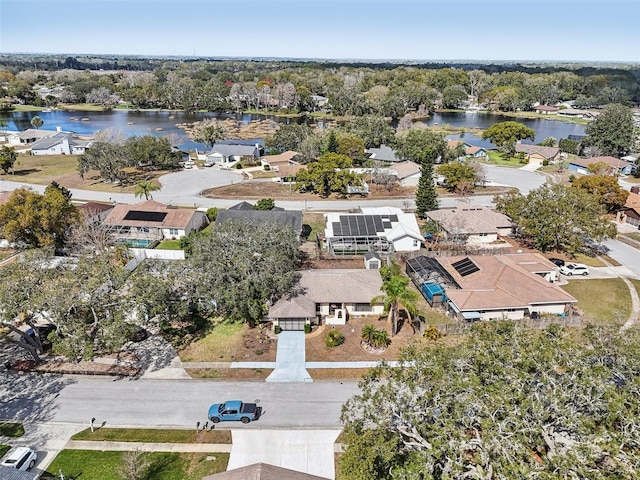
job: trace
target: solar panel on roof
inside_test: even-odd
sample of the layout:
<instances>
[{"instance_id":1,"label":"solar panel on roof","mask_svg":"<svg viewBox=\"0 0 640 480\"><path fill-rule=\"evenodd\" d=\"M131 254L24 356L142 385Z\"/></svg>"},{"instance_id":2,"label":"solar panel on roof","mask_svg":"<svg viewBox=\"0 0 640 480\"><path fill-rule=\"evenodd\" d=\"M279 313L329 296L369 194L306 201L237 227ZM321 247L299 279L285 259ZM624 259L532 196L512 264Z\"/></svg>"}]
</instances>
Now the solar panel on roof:
<instances>
[{"instance_id":1,"label":"solar panel on roof","mask_svg":"<svg viewBox=\"0 0 640 480\"><path fill-rule=\"evenodd\" d=\"M384 231L384 228L382 218L378 215L374 216L372 216L373 218L376 232L380 232Z\"/></svg>"},{"instance_id":2,"label":"solar panel on roof","mask_svg":"<svg viewBox=\"0 0 640 480\"><path fill-rule=\"evenodd\" d=\"M392 225L391 222L382 222L382 225L384 229L390 229Z\"/></svg>"},{"instance_id":3,"label":"solar panel on roof","mask_svg":"<svg viewBox=\"0 0 640 480\"><path fill-rule=\"evenodd\" d=\"M332 222L332 228L334 236L343 236L341 223L339 222Z\"/></svg>"},{"instance_id":4,"label":"solar panel on roof","mask_svg":"<svg viewBox=\"0 0 640 480\"><path fill-rule=\"evenodd\" d=\"M125 214L124 220L138 221L159 222L163 221L167 214L166 212L152 212L144 211L130 210Z\"/></svg>"},{"instance_id":5,"label":"solar panel on roof","mask_svg":"<svg viewBox=\"0 0 640 480\"><path fill-rule=\"evenodd\" d=\"M374 217L375 216L369 215L365 217L366 219L366 231L368 236L375 236L377 232Z\"/></svg>"},{"instance_id":6,"label":"solar panel on roof","mask_svg":"<svg viewBox=\"0 0 640 480\"><path fill-rule=\"evenodd\" d=\"M464 277L480 270L479 267L469 258L467 257L459 261L452 263L452 265L459 274Z\"/></svg>"},{"instance_id":7,"label":"solar panel on roof","mask_svg":"<svg viewBox=\"0 0 640 480\"><path fill-rule=\"evenodd\" d=\"M398 222L398 216L396 215L390 215L389 218L390 221L394 223Z\"/></svg>"}]
</instances>

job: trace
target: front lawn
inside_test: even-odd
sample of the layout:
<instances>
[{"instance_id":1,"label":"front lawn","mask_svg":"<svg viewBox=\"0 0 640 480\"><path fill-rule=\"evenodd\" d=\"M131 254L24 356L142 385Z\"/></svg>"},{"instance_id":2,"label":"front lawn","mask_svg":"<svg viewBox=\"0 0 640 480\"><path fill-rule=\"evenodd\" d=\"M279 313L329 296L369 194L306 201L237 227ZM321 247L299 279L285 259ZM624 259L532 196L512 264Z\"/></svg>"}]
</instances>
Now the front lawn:
<instances>
[{"instance_id":1,"label":"front lawn","mask_svg":"<svg viewBox=\"0 0 640 480\"><path fill-rule=\"evenodd\" d=\"M627 320L631 312L631 301L629 289L621 278L612 279L572 280L562 288L578 300L576 307L584 312L585 321L606 325L623 325Z\"/></svg>"},{"instance_id":2,"label":"front lawn","mask_svg":"<svg viewBox=\"0 0 640 480\"><path fill-rule=\"evenodd\" d=\"M200 480L204 476L224 472L227 468L229 457L228 453L205 454L201 453L174 453L155 452L143 454L150 463L143 478L147 478L155 480ZM119 472L123 463L123 456L128 452L110 451L76 450L63 450L56 457L46 471L43 478L60 478L61 473L67 478L76 478L90 480L120 480L124 477Z\"/></svg>"},{"instance_id":3,"label":"front lawn","mask_svg":"<svg viewBox=\"0 0 640 480\"><path fill-rule=\"evenodd\" d=\"M92 433L90 429L86 429L74 435L71 440L92 441L107 441L130 442L157 443L200 443L223 444L231 444L231 432L227 430L216 430L195 432L194 430L137 428L97 428Z\"/></svg>"},{"instance_id":4,"label":"front lawn","mask_svg":"<svg viewBox=\"0 0 640 480\"><path fill-rule=\"evenodd\" d=\"M219 323L204 337L190 344L186 348L179 352L180 359L185 362L204 362L209 361L224 362L228 362L236 360L236 346L241 341L242 335L247 327L241 323L228 323L230 324Z\"/></svg>"},{"instance_id":5,"label":"front lawn","mask_svg":"<svg viewBox=\"0 0 640 480\"><path fill-rule=\"evenodd\" d=\"M525 162L523 163L519 158L513 157L509 157L505 154L501 152L490 150L492 151L488 151L488 163L508 167L512 167L519 168L527 164Z\"/></svg>"},{"instance_id":6,"label":"front lawn","mask_svg":"<svg viewBox=\"0 0 640 480\"><path fill-rule=\"evenodd\" d=\"M2 458L11 448L12 447L8 445L4 445L0 444L0 458Z\"/></svg>"}]
</instances>

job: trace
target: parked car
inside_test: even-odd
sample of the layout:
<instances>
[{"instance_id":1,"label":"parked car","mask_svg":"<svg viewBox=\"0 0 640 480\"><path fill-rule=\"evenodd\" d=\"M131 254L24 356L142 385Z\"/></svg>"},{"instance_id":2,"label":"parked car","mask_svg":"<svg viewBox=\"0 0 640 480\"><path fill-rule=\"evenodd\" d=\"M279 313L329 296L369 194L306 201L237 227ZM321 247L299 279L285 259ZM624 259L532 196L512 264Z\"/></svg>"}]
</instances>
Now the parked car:
<instances>
[{"instance_id":1,"label":"parked car","mask_svg":"<svg viewBox=\"0 0 640 480\"><path fill-rule=\"evenodd\" d=\"M555 264L556 266L561 267L565 265L565 261L561 259L557 258L549 258L549 261Z\"/></svg>"},{"instance_id":2,"label":"parked car","mask_svg":"<svg viewBox=\"0 0 640 480\"><path fill-rule=\"evenodd\" d=\"M577 275L581 275L585 276L589 274L589 267L583 264L575 263L568 263L561 267L560 268L560 273L567 276Z\"/></svg>"},{"instance_id":3,"label":"parked car","mask_svg":"<svg viewBox=\"0 0 640 480\"><path fill-rule=\"evenodd\" d=\"M32 448L26 447L17 447L9 452L2 461L0 465L22 471L26 471L30 470L35 466L37 458L37 453Z\"/></svg>"},{"instance_id":4,"label":"parked car","mask_svg":"<svg viewBox=\"0 0 640 480\"><path fill-rule=\"evenodd\" d=\"M259 416L257 404L253 403L243 403L245 402L234 400L236 401L227 401L224 403L211 405L208 412L208 419L214 423L222 421L240 421L243 423L248 423L253 420L257 420Z\"/></svg>"}]
</instances>

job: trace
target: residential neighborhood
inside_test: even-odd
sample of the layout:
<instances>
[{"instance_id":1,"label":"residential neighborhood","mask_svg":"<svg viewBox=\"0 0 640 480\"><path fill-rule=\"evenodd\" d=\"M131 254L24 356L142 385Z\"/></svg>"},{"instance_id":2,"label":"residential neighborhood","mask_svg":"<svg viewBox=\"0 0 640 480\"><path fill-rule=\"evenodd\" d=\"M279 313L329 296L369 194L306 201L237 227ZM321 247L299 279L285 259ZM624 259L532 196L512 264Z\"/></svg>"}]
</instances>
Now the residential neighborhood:
<instances>
[{"instance_id":1,"label":"residential neighborhood","mask_svg":"<svg viewBox=\"0 0 640 480\"><path fill-rule=\"evenodd\" d=\"M497 28L491 33L485 10L498 14L491 2L465 14L435 1L428 12L419 2L381 3L366 11L347 1L341 8L355 34L349 40L325 17L334 7L289 9L223 1L216 8L188 0L169 13L166 2L142 8L143 1L88 5L84 14L95 20L95 35L114 51L102 54L88 30L79 42L77 12L51 5L49 23L10 0L3 12L0 64L0 353L0 479L166 480L265 479L382 480L392 478L637 478L640 455L634 437L640 417L640 213L640 67L636 58L603 59L573 60L602 54L598 46L612 40L608 19L619 5L600 12L601 39L560 59L568 33L540 22L534 30L559 39L553 62L522 32L517 53ZM248 14L257 26L283 27L289 34L252 35L250 48L241 29L181 29L171 54L165 41L193 8L219 26ZM406 18L455 18L459 36L435 45L408 32ZM119 38L99 36L113 12L122 26L134 18L140 34L125 48ZM18 15L34 26L15 52L17 32L3 19ZM516 20L549 14L528 1ZM457 60L437 61L450 46L465 39ZM406 37L402 48L383 49L400 33ZM68 38L76 38L71 53L60 53ZM631 44L634 30L617 17ZM372 57L347 57L365 46ZM139 50L156 43L165 53ZM561 1L554 16L568 13ZM313 57L323 47L333 54Z\"/></svg>"}]
</instances>

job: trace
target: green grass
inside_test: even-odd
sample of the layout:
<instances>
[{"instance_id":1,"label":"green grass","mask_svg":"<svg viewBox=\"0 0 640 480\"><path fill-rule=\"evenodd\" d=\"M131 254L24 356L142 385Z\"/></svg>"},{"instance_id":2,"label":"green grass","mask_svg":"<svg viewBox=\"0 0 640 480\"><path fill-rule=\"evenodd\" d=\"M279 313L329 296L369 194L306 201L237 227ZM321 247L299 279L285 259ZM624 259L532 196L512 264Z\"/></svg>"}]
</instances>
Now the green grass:
<instances>
[{"instance_id":1,"label":"green grass","mask_svg":"<svg viewBox=\"0 0 640 480\"><path fill-rule=\"evenodd\" d=\"M248 173L255 179L264 178L274 178L276 177L276 173L272 171L261 171L257 170L259 171L252 171Z\"/></svg>"},{"instance_id":2,"label":"green grass","mask_svg":"<svg viewBox=\"0 0 640 480\"><path fill-rule=\"evenodd\" d=\"M527 164L525 163L521 163L520 159L512 157L508 157L503 153L495 151L490 150L488 153L488 163L503 166L510 167L519 168Z\"/></svg>"},{"instance_id":3,"label":"green grass","mask_svg":"<svg viewBox=\"0 0 640 480\"><path fill-rule=\"evenodd\" d=\"M315 241L317 233L323 233L326 225L326 221L324 216L322 213L305 211L303 213L303 225L309 225L311 228L310 234L308 236L308 241Z\"/></svg>"},{"instance_id":4,"label":"green grass","mask_svg":"<svg viewBox=\"0 0 640 480\"><path fill-rule=\"evenodd\" d=\"M155 247L156 249L171 250L179 250L181 249L180 244L180 240L163 240L159 245Z\"/></svg>"},{"instance_id":5,"label":"green grass","mask_svg":"<svg viewBox=\"0 0 640 480\"><path fill-rule=\"evenodd\" d=\"M78 155L29 155L19 154L15 166L15 173L3 174L0 177L6 180L19 181L24 181L30 183L46 185L50 184L53 179L66 175L77 173L78 159Z\"/></svg>"},{"instance_id":6,"label":"green grass","mask_svg":"<svg viewBox=\"0 0 640 480\"><path fill-rule=\"evenodd\" d=\"M71 440L107 441L130 442L159 443L200 443L231 444L231 432L226 430L218 430L195 432L194 430L160 429L116 428L100 428L91 433L91 429L86 429L74 435Z\"/></svg>"},{"instance_id":7,"label":"green grass","mask_svg":"<svg viewBox=\"0 0 640 480\"><path fill-rule=\"evenodd\" d=\"M150 465L144 478L156 480L200 480L204 476L226 471L229 458L229 453L204 454L200 453L162 453L154 452L143 454L149 460ZM122 465L123 455L127 452L75 450L62 450L47 469L46 473L57 479L61 471L66 478L76 478L90 480L119 480L123 478L118 472Z\"/></svg>"},{"instance_id":8,"label":"green grass","mask_svg":"<svg viewBox=\"0 0 640 480\"><path fill-rule=\"evenodd\" d=\"M245 325L240 323L221 324L216 325L205 337L194 342L189 345L179 353L180 359L186 362L194 362L217 361L225 362L232 361L235 357L235 352L236 346L241 338Z\"/></svg>"},{"instance_id":9,"label":"green grass","mask_svg":"<svg viewBox=\"0 0 640 480\"><path fill-rule=\"evenodd\" d=\"M614 325L623 325L627 320L631 312L631 301L629 289L621 278L612 279L570 280L568 284L562 287L566 291L577 299L577 308L584 312L586 320L599 324Z\"/></svg>"},{"instance_id":10,"label":"green grass","mask_svg":"<svg viewBox=\"0 0 640 480\"><path fill-rule=\"evenodd\" d=\"M0 436L13 437L20 437L24 435L24 429L22 424L15 422L2 422L0 425Z\"/></svg>"},{"instance_id":11,"label":"green grass","mask_svg":"<svg viewBox=\"0 0 640 480\"><path fill-rule=\"evenodd\" d=\"M12 447L8 445L4 445L0 444L0 458L4 456L11 448Z\"/></svg>"}]
</instances>

